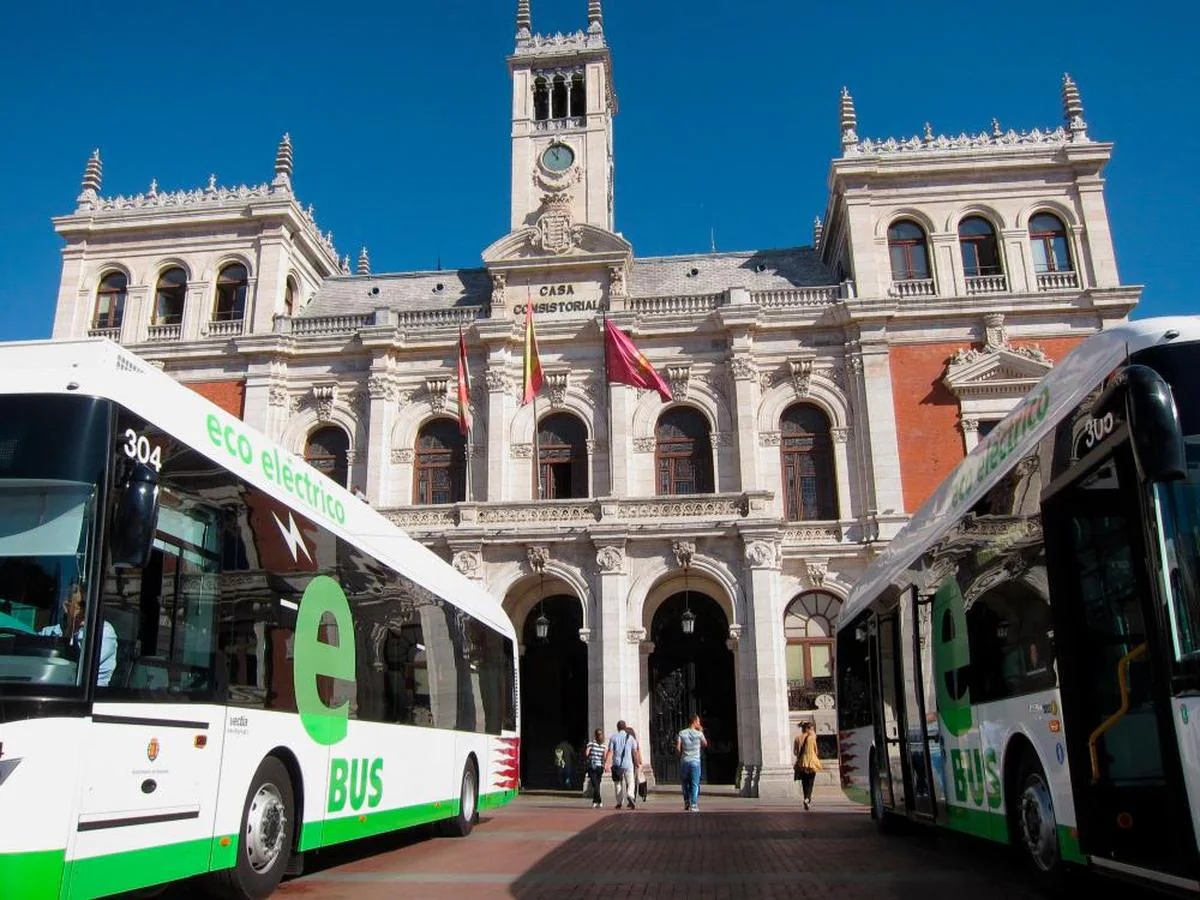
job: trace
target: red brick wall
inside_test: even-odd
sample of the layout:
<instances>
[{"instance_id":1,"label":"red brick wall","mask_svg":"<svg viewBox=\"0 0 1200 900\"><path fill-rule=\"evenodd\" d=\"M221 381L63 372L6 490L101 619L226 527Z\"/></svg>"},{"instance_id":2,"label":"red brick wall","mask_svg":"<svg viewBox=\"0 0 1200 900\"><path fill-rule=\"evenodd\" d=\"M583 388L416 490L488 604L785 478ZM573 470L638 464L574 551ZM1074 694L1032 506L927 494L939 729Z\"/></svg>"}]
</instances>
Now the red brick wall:
<instances>
[{"instance_id":1,"label":"red brick wall","mask_svg":"<svg viewBox=\"0 0 1200 900\"><path fill-rule=\"evenodd\" d=\"M949 358L964 345L951 343L893 346L890 350L890 362L905 507L910 514L916 511L963 458L963 435L958 429L958 401L942 382ZM1057 361L1080 342L1081 338L1055 338L1035 342L1051 360Z\"/></svg>"},{"instance_id":2,"label":"red brick wall","mask_svg":"<svg viewBox=\"0 0 1200 900\"><path fill-rule=\"evenodd\" d=\"M239 418L244 418L245 381L240 380L183 383L187 387Z\"/></svg>"}]
</instances>

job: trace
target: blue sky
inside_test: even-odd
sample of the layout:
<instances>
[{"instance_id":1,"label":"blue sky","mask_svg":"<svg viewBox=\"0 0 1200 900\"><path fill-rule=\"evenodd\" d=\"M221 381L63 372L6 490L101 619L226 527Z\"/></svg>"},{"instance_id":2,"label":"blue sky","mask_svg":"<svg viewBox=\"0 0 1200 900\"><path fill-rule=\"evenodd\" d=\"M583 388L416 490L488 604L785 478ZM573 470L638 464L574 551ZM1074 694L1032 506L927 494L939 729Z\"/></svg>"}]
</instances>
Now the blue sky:
<instances>
[{"instance_id":1,"label":"blue sky","mask_svg":"<svg viewBox=\"0 0 1200 900\"><path fill-rule=\"evenodd\" d=\"M7 47L0 59L0 111L8 127L0 144L0 340L48 336L59 282L61 245L49 218L72 211L86 157L94 146L102 150L105 194L145 192L152 177L163 190L202 187L212 172L223 185L269 181L278 139L288 130L295 146L295 188L345 255L367 244L375 272L480 265L480 252L508 229L510 90L504 58L513 48L515 0L429 0L423 3L214 2L198 4L125 0L120 3L29 3L6 10ZM838 151L838 92L851 87L863 138L919 134L928 119L936 132L983 131L995 116L1005 128L1053 127L1061 123L1060 79L1068 70L1080 86L1092 137L1116 143L1105 191L1122 281L1146 286L1137 316L1197 311L1192 217L1200 199L1192 158L1200 144L1199 64L1193 38L1199 14L1184 4L1055 1L1049 4L803 3L793 0L605 0L605 20L620 107L615 126L617 227L643 256L700 251L752 249L807 244L814 215L824 211L830 158ZM585 26L587 0L532 0L535 31L573 30Z\"/></svg>"}]
</instances>

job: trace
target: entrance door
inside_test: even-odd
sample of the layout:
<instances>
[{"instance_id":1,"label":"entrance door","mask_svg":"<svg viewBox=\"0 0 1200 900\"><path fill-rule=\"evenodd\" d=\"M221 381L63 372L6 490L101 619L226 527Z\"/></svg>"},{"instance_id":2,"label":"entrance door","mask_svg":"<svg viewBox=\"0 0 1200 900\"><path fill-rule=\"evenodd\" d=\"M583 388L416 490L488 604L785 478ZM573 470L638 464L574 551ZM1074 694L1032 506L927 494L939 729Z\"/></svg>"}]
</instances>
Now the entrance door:
<instances>
[{"instance_id":1,"label":"entrance door","mask_svg":"<svg viewBox=\"0 0 1200 900\"><path fill-rule=\"evenodd\" d=\"M1146 549L1139 508L1140 490L1127 444L1054 494L1043 507L1065 730L1081 847L1100 864L1132 866L1181 875L1195 850L1167 695L1161 628L1156 617L1154 588L1146 567Z\"/></svg>"}]
</instances>

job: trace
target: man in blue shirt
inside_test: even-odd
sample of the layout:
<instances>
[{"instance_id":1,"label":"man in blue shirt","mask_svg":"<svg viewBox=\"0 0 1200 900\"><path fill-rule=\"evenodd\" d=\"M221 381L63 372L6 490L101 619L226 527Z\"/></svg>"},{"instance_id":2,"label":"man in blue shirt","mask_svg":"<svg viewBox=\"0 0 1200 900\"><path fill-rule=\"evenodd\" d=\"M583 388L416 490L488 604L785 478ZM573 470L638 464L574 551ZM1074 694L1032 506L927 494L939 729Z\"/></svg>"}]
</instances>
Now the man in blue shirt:
<instances>
[{"instance_id":1,"label":"man in blue shirt","mask_svg":"<svg viewBox=\"0 0 1200 900\"><path fill-rule=\"evenodd\" d=\"M681 785L683 793L685 811L699 812L698 802L701 768L700 748L707 747L708 743L702 729L699 714L694 714L691 719L689 727L680 731L677 737L677 750L681 758Z\"/></svg>"},{"instance_id":2,"label":"man in blue shirt","mask_svg":"<svg viewBox=\"0 0 1200 900\"><path fill-rule=\"evenodd\" d=\"M617 731L609 739L603 763L607 769L611 763L612 777L615 784L616 808L620 809L624 805L631 809L635 809L634 797L634 751L637 747L637 741L625 731L627 726L624 720L617 722Z\"/></svg>"},{"instance_id":3,"label":"man in blue shirt","mask_svg":"<svg viewBox=\"0 0 1200 900\"><path fill-rule=\"evenodd\" d=\"M63 616L60 623L44 627L37 633L44 636L63 637L65 633L71 633L71 645L78 648L82 643L85 606L79 582L72 582L62 604ZM105 620L102 624L102 636L98 664L98 686L107 686L115 669L118 644L118 638L114 628Z\"/></svg>"}]
</instances>

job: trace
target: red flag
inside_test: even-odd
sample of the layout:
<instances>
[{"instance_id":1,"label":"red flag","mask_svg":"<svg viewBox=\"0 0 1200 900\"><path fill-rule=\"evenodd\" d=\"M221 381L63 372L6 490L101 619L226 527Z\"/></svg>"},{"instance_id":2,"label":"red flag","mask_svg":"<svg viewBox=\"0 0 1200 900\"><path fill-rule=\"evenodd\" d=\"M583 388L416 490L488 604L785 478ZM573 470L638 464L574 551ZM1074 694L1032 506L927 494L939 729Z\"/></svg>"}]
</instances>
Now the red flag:
<instances>
[{"instance_id":1,"label":"red flag","mask_svg":"<svg viewBox=\"0 0 1200 900\"><path fill-rule=\"evenodd\" d=\"M457 391L459 424L461 433L465 436L469 436L469 432L472 425L472 419L469 404L471 386L468 368L465 339L461 324L458 345L458 380Z\"/></svg>"},{"instance_id":2,"label":"red flag","mask_svg":"<svg viewBox=\"0 0 1200 900\"><path fill-rule=\"evenodd\" d=\"M672 396L671 390L664 380L626 334L616 327L611 320L605 319L605 347L607 374L608 381L650 389L657 391L664 402L670 401Z\"/></svg>"},{"instance_id":3,"label":"red flag","mask_svg":"<svg viewBox=\"0 0 1200 900\"><path fill-rule=\"evenodd\" d=\"M527 299L526 310L524 346L522 406L531 402L540 390L544 380L537 343L533 317L533 302Z\"/></svg>"}]
</instances>

